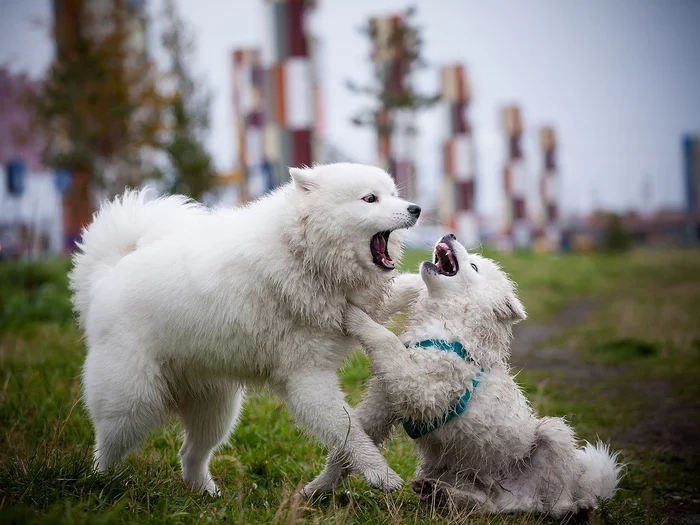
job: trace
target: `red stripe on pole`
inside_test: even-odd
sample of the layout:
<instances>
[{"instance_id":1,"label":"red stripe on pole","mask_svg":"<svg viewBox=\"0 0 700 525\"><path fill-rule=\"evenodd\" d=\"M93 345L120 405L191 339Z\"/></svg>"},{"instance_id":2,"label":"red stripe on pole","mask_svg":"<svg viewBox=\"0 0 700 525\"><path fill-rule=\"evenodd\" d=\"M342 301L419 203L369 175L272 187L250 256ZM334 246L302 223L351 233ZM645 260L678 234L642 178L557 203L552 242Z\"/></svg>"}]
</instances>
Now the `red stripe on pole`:
<instances>
[{"instance_id":1,"label":"red stripe on pole","mask_svg":"<svg viewBox=\"0 0 700 525\"><path fill-rule=\"evenodd\" d=\"M305 9L304 0L291 0L288 5L287 18L288 16L289 54L290 57L306 57L308 54L306 38L304 32L304 11Z\"/></svg>"},{"instance_id":2,"label":"red stripe on pole","mask_svg":"<svg viewBox=\"0 0 700 525\"><path fill-rule=\"evenodd\" d=\"M468 181L458 183L458 211L463 211L470 212L474 210L474 183L473 179Z\"/></svg>"},{"instance_id":3,"label":"red stripe on pole","mask_svg":"<svg viewBox=\"0 0 700 525\"><path fill-rule=\"evenodd\" d=\"M286 124L285 92L284 71L284 63L280 62L272 67L271 71L272 75L272 94L275 101L274 106L275 115L274 116L275 122L283 126Z\"/></svg>"},{"instance_id":4,"label":"red stripe on pole","mask_svg":"<svg viewBox=\"0 0 700 525\"><path fill-rule=\"evenodd\" d=\"M293 144L292 143L293 165L298 167L303 165L308 166L312 166L312 135L310 129L304 129L300 130L291 131Z\"/></svg>"}]
</instances>

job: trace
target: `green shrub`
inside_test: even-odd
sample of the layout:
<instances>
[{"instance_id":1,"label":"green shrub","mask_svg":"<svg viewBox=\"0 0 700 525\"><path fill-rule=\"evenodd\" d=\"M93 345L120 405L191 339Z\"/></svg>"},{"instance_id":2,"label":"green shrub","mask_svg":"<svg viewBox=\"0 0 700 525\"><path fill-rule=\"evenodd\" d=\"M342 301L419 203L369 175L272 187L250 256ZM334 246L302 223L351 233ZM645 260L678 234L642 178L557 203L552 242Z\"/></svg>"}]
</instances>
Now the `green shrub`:
<instances>
[{"instance_id":1,"label":"green shrub","mask_svg":"<svg viewBox=\"0 0 700 525\"><path fill-rule=\"evenodd\" d=\"M70 323L73 318L67 275L69 264L67 260L60 259L51 261L24 263L9 263L0 265L0 332L9 331L23 331L38 323L56 323L62 325Z\"/></svg>"}]
</instances>

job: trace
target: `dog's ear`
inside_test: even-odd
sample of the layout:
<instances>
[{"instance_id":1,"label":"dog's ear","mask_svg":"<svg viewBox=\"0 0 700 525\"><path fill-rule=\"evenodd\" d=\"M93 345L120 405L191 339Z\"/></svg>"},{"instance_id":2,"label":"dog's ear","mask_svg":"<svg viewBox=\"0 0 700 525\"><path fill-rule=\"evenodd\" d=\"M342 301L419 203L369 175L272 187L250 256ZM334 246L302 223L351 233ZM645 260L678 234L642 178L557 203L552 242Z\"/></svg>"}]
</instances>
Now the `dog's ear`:
<instances>
[{"instance_id":1,"label":"dog's ear","mask_svg":"<svg viewBox=\"0 0 700 525\"><path fill-rule=\"evenodd\" d=\"M527 318L527 315L523 305L517 297L513 293L509 293L505 300L497 304L494 308L494 312L498 320L504 322L517 323Z\"/></svg>"},{"instance_id":2,"label":"dog's ear","mask_svg":"<svg viewBox=\"0 0 700 525\"><path fill-rule=\"evenodd\" d=\"M308 193L317 187L317 183L314 179L313 168L292 168L289 168L289 172L296 188L304 193Z\"/></svg>"}]
</instances>

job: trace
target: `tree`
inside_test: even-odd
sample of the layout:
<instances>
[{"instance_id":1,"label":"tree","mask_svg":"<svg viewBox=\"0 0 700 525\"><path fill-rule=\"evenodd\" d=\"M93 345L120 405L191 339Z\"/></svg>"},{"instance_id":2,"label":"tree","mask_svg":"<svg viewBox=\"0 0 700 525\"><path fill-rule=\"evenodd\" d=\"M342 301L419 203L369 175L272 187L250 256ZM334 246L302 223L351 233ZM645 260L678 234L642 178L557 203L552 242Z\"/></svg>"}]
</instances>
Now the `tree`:
<instances>
[{"instance_id":1,"label":"tree","mask_svg":"<svg viewBox=\"0 0 700 525\"><path fill-rule=\"evenodd\" d=\"M203 143L204 137L209 128L209 116L210 94L201 88L202 82L195 82L190 66L191 57L194 51L193 39L178 12L173 0L166 0L164 14L166 26L162 35L162 42L169 55L170 61L170 80L173 85L173 92L167 110L168 129L162 147L167 156L169 167L165 173L159 172L167 183L167 190L172 193L186 194L198 199L216 183L212 160Z\"/></svg>"},{"instance_id":2,"label":"tree","mask_svg":"<svg viewBox=\"0 0 700 525\"><path fill-rule=\"evenodd\" d=\"M413 75L418 71L428 66L422 56L423 41L421 37L421 28L412 21L416 13L416 8L409 7L400 18L400 22L394 25L386 41L379 46L383 49L374 49L374 53L379 55L379 66L374 69L374 83L369 86L360 86L348 79L345 84L352 92L369 96L374 98L374 104L352 117L351 122L356 125L373 127L380 138L389 136L395 131L402 131L408 135L417 135L417 130L414 125L416 112L434 105L440 99L439 95L424 95L415 90L412 80ZM370 38L373 46L377 40L377 26L371 20L367 25L359 30ZM407 110L411 118L400 121L396 116L400 113L394 110Z\"/></svg>"},{"instance_id":3,"label":"tree","mask_svg":"<svg viewBox=\"0 0 700 525\"><path fill-rule=\"evenodd\" d=\"M83 227L92 219L94 194L98 189L110 196L122 190L126 186L138 186L144 173L144 164L148 157L148 149L157 147L162 130L162 111L165 101L158 89L158 72L143 49L135 45L135 18L139 14L129 10L124 0L97 3L84 0L63 0L57 10L53 30L56 46L55 57L39 90L28 95L27 102L34 115L37 131L49 139L44 162L49 166L66 169L72 173L72 187L63 199L63 221L66 249L72 249Z\"/></svg>"},{"instance_id":4,"label":"tree","mask_svg":"<svg viewBox=\"0 0 700 525\"><path fill-rule=\"evenodd\" d=\"M90 189L101 188L111 194L121 190L126 185L138 185L143 174L144 149L157 147L162 128L162 110L166 101L158 91L158 72L144 51L134 46L130 13L122 0L106 3L99 13L91 3L84 0L63 2L65 12L55 22L53 30L56 41L56 55L41 88L29 101L36 118L36 123L45 136L51 138L46 154L46 163L51 166L85 174ZM87 199L92 191L86 191Z\"/></svg>"}]
</instances>

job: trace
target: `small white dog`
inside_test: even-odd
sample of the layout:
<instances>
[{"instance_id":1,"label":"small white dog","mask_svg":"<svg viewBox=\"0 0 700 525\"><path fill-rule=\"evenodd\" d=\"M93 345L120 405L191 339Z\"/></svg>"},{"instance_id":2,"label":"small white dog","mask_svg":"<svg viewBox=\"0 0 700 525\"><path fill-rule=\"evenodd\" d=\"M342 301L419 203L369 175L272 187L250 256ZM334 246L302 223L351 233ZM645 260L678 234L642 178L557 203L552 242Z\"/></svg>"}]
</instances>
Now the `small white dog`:
<instances>
[{"instance_id":1,"label":"small white dog","mask_svg":"<svg viewBox=\"0 0 700 525\"><path fill-rule=\"evenodd\" d=\"M493 261L467 252L451 234L437 242L433 262L422 262L420 274L427 287L413 308L401 341L387 329L373 322L360 308L349 308L345 328L372 354L375 377L369 382L367 395L355 411L364 428L378 445L387 438L400 417L409 436L415 439L422 461L413 487L422 499L432 499L464 509L477 507L486 512L528 511L548 513L556 517L596 507L598 498L613 497L621 467L604 444L578 446L573 430L560 418L536 416L510 373L507 362L512 326L527 316L514 291L514 285ZM325 471L306 488L310 494L338 487L346 471L343 451L332 451Z\"/></svg>"},{"instance_id":2,"label":"small white dog","mask_svg":"<svg viewBox=\"0 0 700 525\"><path fill-rule=\"evenodd\" d=\"M402 481L391 469L355 417L340 388L335 371L357 343L341 329L349 298L383 320L413 301L422 283L411 276L397 280L393 269L402 252L400 230L415 225L421 208L398 197L392 177L378 168L348 163L289 170L293 181L246 207L230 210L208 210L183 197L173 196L146 202L143 193L130 192L103 207L86 229L70 275L74 304L89 347L83 371L83 394L96 432L95 463L99 470L107 469L144 440L150 429L160 426L171 413L181 417L186 436L180 453L184 480L191 489L218 493L207 467L213 450L226 440L239 416L246 383L268 384L283 397L296 419L324 443L342 445L352 469L360 472L372 486L388 491L400 488Z\"/></svg>"}]
</instances>

